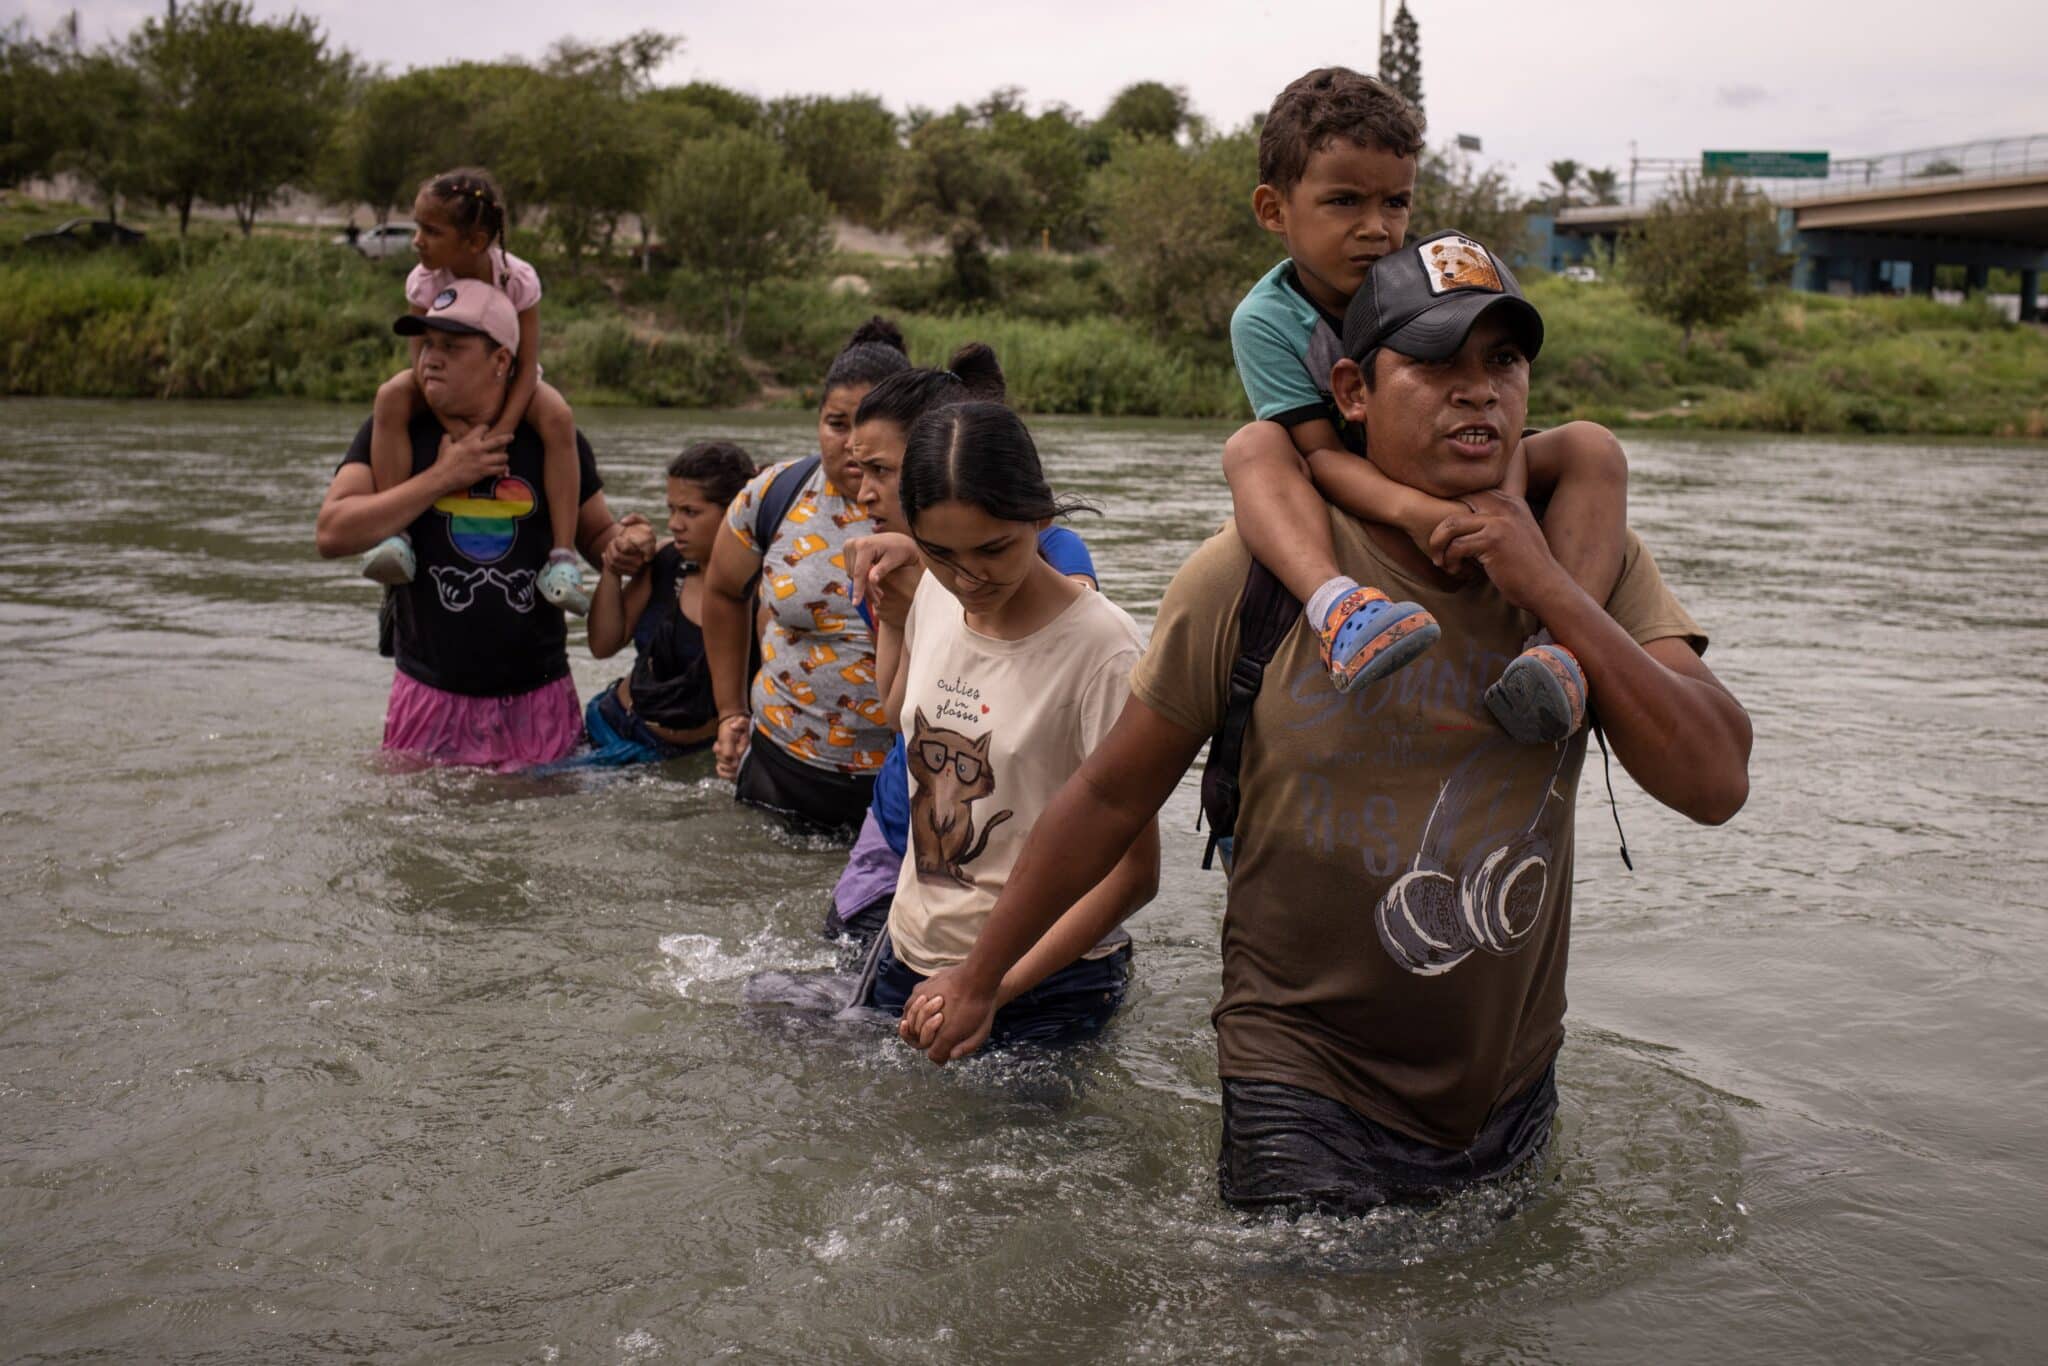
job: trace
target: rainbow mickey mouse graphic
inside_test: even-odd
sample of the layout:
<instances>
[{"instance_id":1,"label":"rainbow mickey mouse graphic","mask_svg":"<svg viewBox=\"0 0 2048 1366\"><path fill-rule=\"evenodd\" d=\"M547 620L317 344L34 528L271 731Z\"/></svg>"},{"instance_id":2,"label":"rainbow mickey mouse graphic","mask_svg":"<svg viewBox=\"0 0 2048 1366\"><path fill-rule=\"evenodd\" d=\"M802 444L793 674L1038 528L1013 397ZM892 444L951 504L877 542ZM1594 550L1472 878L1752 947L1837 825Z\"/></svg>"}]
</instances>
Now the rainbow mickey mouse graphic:
<instances>
[{"instance_id":1,"label":"rainbow mickey mouse graphic","mask_svg":"<svg viewBox=\"0 0 2048 1366\"><path fill-rule=\"evenodd\" d=\"M449 518L449 538L456 550L473 563L492 564L504 559L516 542L519 522L529 516L537 505L533 488L525 480L515 476L502 476L493 481L483 497L473 488L461 494L443 496L432 507Z\"/></svg>"}]
</instances>

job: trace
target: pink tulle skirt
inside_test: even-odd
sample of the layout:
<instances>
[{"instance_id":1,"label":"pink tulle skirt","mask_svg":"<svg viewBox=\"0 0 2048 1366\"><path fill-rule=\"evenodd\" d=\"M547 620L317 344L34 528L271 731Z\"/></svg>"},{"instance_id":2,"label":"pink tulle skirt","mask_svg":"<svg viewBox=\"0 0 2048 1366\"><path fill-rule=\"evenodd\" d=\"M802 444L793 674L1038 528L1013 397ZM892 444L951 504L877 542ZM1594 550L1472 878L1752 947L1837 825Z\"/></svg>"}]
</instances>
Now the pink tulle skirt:
<instances>
[{"instance_id":1,"label":"pink tulle skirt","mask_svg":"<svg viewBox=\"0 0 2048 1366\"><path fill-rule=\"evenodd\" d=\"M505 773L560 760L575 750L582 737L581 708L572 678L566 676L526 693L502 697L474 697L439 690L396 672L387 709L382 749L414 755L436 763L489 767Z\"/></svg>"}]
</instances>

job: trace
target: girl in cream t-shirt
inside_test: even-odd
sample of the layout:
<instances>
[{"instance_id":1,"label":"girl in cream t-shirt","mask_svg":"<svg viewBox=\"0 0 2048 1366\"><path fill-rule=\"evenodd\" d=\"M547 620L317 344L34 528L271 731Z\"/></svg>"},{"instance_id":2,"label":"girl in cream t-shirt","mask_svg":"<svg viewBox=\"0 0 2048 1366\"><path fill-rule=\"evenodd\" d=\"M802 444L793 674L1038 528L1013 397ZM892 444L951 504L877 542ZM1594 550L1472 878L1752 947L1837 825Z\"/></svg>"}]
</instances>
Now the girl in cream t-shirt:
<instances>
[{"instance_id":1,"label":"girl in cream t-shirt","mask_svg":"<svg viewBox=\"0 0 2048 1366\"><path fill-rule=\"evenodd\" d=\"M877 654L891 713L906 739L911 792L910 845L879 954L870 1004L898 1014L922 978L965 960L1039 814L1109 730L1122 710L1143 641L1129 616L1104 597L1063 576L1038 553L1038 532L1067 507L1047 488L1032 440L1017 415L999 404L967 402L919 418L906 443L899 492L904 514L928 566L900 636L884 624ZM1131 950L1119 924L1150 896L1159 868L1156 827L1151 826L1123 859L1003 979L992 1042L1053 1042L1093 1035L1106 1025L1123 998Z\"/></svg>"}]
</instances>

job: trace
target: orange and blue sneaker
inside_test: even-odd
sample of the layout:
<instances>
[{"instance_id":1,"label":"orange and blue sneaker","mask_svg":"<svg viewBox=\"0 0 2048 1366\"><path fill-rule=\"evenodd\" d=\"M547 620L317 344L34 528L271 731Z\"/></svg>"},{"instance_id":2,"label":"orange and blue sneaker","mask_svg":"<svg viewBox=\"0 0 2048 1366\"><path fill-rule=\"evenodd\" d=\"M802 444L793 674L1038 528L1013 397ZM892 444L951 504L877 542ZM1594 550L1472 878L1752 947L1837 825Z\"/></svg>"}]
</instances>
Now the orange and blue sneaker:
<instances>
[{"instance_id":1,"label":"orange and blue sneaker","mask_svg":"<svg viewBox=\"0 0 2048 1366\"><path fill-rule=\"evenodd\" d=\"M1349 693L1396 672L1428 650L1440 636L1440 627L1432 614L1414 602L1394 602L1377 589L1361 586L1344 595L1328 612L1318 632L1322 659L1338 692Z\"/></svg>"},{"instance_id":2,"label":"orange and blue sneaker","mask_svg":"<svg viewBox=\"0 0 2048 1366\"><path fill-rule=\"evenodd\" d=\"M1507 667L1483 697L1490 712L1511 737L1524 744L1553 744L1574 735L1585 723L1588 686L1575 656L1566 648L1550 640L1546 634L1536 637Z\"/></svg>"}]
</instances>

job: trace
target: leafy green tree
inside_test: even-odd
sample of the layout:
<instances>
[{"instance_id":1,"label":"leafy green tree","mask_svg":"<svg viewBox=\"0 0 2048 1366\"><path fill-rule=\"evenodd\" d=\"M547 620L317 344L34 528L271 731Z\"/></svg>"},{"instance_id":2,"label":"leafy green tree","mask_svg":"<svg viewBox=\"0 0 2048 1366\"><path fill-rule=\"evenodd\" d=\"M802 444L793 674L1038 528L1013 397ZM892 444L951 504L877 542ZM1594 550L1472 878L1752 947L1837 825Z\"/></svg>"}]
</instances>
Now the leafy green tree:
<instances>
[{"instance_id":1,"label":"leafy green tree","mask_svg":"<svg viewBox=\"0 0 2048 1366\"><path fill-rule=\"evenodd\" d=\"M192 205L199 199L231 207L245 237L252 231L255 216L287 185L310 179L348 76L348 58L331 54L314 20L296 13L279 20L256 21L246 0L202 0L190 8L147 20L129 39L129 53L142 79L148 109L145 151L154 195L178 211L181 237L187 231Z\"/></svg>"},{"instance_id":2,"label":"leafy green tree","mask_svg":"<svg viewBox=\"0 0 2048 1366\"><path fill-rule=\"evenodd\" d=\"M1760 280L1772 276L1777 256L1776 220L1768 202L1732 177L1681 177L1678 187L1624 241L1621 270L1628 285L1647 309L1682 329L1682 354L1688 353L1695 328L1729 323L1751 311L1762 299Z\"/></svg>"},{"instance_id":3,"label":"leafy green tree","mask_svg":"<svg viewBox=\"0 0 2048 1366\"><path fill-rule=\"evenodd\" d=\"M592 246L608 252L621 217L643 210L650 200L660 152L656 124L639 110L638 102L651 88L652 73L680 47L681 38L648 29L606 46L589 46L566 40L555 45L521 105L496 111L502 134L520 143L520 166L530 180L530 193L548 206L547 225L575 269ZM521 122L515 130L508 121L515 117Z\"/></svg>"},{"instance_id":4,"label":"leafy green tree","mask_svg":"<svg viewBox=\"0 0 2048 1366\"><path fill-rule=\"evenodd\" d=\"M1388 32L1382 36L1379 77L1400 92L1415 108L1419 115L1424 109L1423 87L1418 25L1405 2L1401 1Z\"/></svg>"},{"instance_id":5,"label":"leafy green tree","mask_svg":"<svg viewBox=\"0 0 2048 1366\"><path fill-rule=\"evenodd\" d=\"M117 217L122 198L149 190L145 137L147 124L145 91L138 72L115 49L89 52L56 51L50 94L56 102L46 115L54 128L58 143L51 168L66 171L90 188L92 198L110 220Z\"/></svg>"},{"instance_id":6,"label":"leafy green tree","mask_svg":"<svg viewBox=\"0 0 2048 1366\"><path fill-rule=\"evenodd\" d=\"M962 107L945 116L931 117L912 130L884 218L892 224L946 239L950 252L954 291L964 300L982 300L993 296L994 280L985 249L989 240L1008 242L1029 231L1035 202L1029 175L1016 152L995 145L991 132L977 123L975 112Z\"/></svg>"},{"instance_id":7,"label":"leafy green tree","mask_svg":"<svg viewBox=\"0 0 2048 1366\"><path fill-rule=\"evenodd\" d=\"M1172 139L1178 136L1193 118L1186 89L1153 81L1143 81L1123 88L1112 99L1096 124L1105 136L1122 134L1135 139Z\"/></svg>"},{"instance_id":8,"label":"leafy green tree","mask_svg":"<svg viewBox=\"0 0 2048 1366\"><path fill-rule=\"evenodd\" d=\"M665 87L646 92L637 102L639 112L657 146L660 161L664 163L682 143L707 136L722 127L758 128L759 119L744 123L721 119L700 102L689 95L685 87Z\"/></svg>"},{"instance_id":9,"label":"leafy green tree","mask_svg":"<svg viewBox=\"0 0 2048 1366\"><path fill-rule=\"evenodd\" d=\"M1558 208L1570 207L1572 203L1572 188L1579 178L1580 166L1576 160L1562 159L1549 163L1548 169L1555 187L1554 206Z\"/></svg>"},{"instance_id":10,"label":"leafy green tree","mask_svg":"<svg viewBox=\"0 0 2048 1366\"><path fill-rule=\"evenodd\" d=\"M51 47L32 37L21 20L0 31L0 186L12 186L52 171L61 140L56 118L59 107L55 54Z\"/></svg>"},{"instance_id":11,"label":"leafy green tree","mask_svg":"<svg viewBox=\"0 0 2048 1366\"><path fill-rule=\"evenodd\" d=\"M1282 250L1258 225L1246 206L1245 187L1256 182L1256 137L1246 130L1229 136L1202 138L1187 146L1164 140L1118 139L1110 160L1096 173L1093 188L1102 235L1109 252L1113 282L1128 311L1162 335L1186 334L1219 339L1226 336L1231 313L1250 286Z\"/></svg>"},{"instance_id":12,"label":"leafy green tree","mask_svg":"<svg viewBox=\"0 0 2048 1366\"><path fill-rule=\"evenodd\" d=\"M1505 173L1499 166L1478 167L1466 153L1454 146L1424 151L1418 167L1415 209L1408 233L1413 238L1444 229L1456 229L1511 258L1523 243L1527 228L1527 215L1517 203Z\"/></svg>"},{"instance_id":13,"label":"leafy green tree","mask_svg":"<svg viewBox=\"0 0 2048 1366\"><path fill-rule=\"evenodd\" d=\"M431 128L421 128L423 145L431 149L419 174L423 177L462 166L488 167L507 197L508 223L542 199L544 178L537 148L529 134L534 104L541 99L546 76L524 62L454 63L409 73L425 83L428 100L440 111Z\"/></svg>"},{"instance_id":14,"label":"leafy green tree","mask_svg":"<svg viewBox=\"0 0 2048 1366\"><path fill-rule=\"evenodd\" d=\"M849 219L871 224L880 220L899 148L897 119L875 95L856 95L848 97L794 96L773 101L765 107L766 123L792 164Z\"/></svg>"},{"instance_id":15,"label":"leafy green tree","mask_svg":"<svg viewBox=\"0 0 2048 1366\"><path fill-rule=\"evenodd\" d=\"M758 130L764 126L766 115L762 103L753 97L710 82L694 81L682 86L664 88L650 93L650 98L667 107L686 107L701 111L712 123L749 130Z\"/></svg>"},{"instance_id":16,"label":"leafy green tree","mask_svg":"<svg viewBox=\"0 0 2048 1366\"><path fill-rule=\"evenodd\" d=\"M409 207L419 182L456 164L449 130L461 128L466 111L450 84L436 70L424 69L389 78L371 75L355 83L353 95L337 124L321 166L320 187L336 203L368 205L379 225L386 223L393 207Z\"/></svg>"},{"instance_id":17,"label":"leafy green tree","mask_svg":"<svg viewBox=\"0 0 2048 1366\"><path fill-rule=\"evenodd\" d=\"M683 264L719 285L726 337L736 342L744 327L748 299L753 286L770 277L799 274L816 266L830 246L830 203L787 161L778 145L764 134L728 128L685 144L655 182L653 216L666 242Z\"/></svg>"},{"instance_id":18,"label":"leafy green tree","mask_svg":"<svg viewBox=\"0 0 2048 1366\"><path fill-rule=\"evenodd\" d=\"M1614 168L1596 168L1585 170L1584 178L1588 191L1596 205L1607 206L1619 203L1617 192L1618 174Z\"/></svg>"},{"instance_id":19,"label":"leafy green tree","mask_svg":"<svg viewBox=\"0 0 2048 1366\"><path fill-rule=\"evenodd\" d=\"M999 102L993 98L982 106L992 148L1014 156L1029 182L1032 203L1027 227L1044 231L1060 247L1070 249L1088 245L1094 237L1089 211L1088 185L1091 166L1091 134L1074 110L1058 103L1045 107L1036 116L1026 113L1019 103Z\"/></svg>"}]
</instances>

